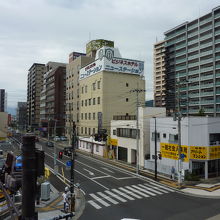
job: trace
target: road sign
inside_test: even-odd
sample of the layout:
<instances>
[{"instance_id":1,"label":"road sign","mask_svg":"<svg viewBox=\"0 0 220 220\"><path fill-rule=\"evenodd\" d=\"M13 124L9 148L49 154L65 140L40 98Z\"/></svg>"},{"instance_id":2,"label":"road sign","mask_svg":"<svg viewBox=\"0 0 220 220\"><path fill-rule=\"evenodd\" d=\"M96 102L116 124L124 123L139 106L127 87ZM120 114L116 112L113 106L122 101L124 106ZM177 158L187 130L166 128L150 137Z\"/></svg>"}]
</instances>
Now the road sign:
<instances>
[{"instance_id":1,"label":"road sign","mask_svg":"<svg viewBox=\"0 0 220 220\"><path fill-rule=\"evenodd\" d=\"M67 161L66 164L67 167L71 167L72 162L71 161Z\"/></svg>"},{"instance_id":2,"label":"road sign","mask_svg":"<svg viewBox=\"0 0 220 220\"><path fill-rule=\"evenodd\" d=\"M186 157L185 154L181 154L180 156L182 160L183 159Z\"/></svg>"}]
</instances>

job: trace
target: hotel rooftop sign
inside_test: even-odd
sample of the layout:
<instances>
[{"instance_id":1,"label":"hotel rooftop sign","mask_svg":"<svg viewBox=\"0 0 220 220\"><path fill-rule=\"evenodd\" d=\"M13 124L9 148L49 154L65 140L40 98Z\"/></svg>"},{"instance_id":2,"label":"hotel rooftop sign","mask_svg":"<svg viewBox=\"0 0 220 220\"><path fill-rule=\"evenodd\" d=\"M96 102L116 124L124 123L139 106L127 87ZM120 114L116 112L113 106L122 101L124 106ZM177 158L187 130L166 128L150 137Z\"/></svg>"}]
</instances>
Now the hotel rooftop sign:
<instances>
[{"instance_id":1,"label":"hotel rooftop sign","mask_svg":"<svg viewBox=\"0 0 220 220\"><path fill-rule=\"evenodd\" d=\"M127 59L121 58L121 56L118 50L119 49L108 47L102 47L97 51L96 56L96 60L83 68L80 71L80 80L84 79L99 72L104 71L108 71L112 72L123 73L139 75L143 75L144 73L144 62L142 61Z\"/></svg>"}]
</instances>

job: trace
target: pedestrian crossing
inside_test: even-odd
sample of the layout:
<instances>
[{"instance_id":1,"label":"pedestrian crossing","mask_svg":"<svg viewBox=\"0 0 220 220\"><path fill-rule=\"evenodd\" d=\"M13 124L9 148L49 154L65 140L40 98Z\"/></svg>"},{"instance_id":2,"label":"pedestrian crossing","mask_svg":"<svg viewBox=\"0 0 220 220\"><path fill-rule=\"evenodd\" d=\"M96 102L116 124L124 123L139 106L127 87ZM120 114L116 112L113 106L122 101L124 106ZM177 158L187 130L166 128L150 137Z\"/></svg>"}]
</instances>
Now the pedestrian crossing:
<instances>
[{"instance_id":1,"label":"pedestrian crossing","mask_svg":"<svg viewBox=\"0 0 220 220\"><path fill-rule=\"evenodd\" d=\"M116 205L120 203L125 203L129 201L133 201L137 199L141 199L146 198L158 196L168 193L174 192L175 190L166 187L153 182L148 182L150 183L147 183L132 185L116 188L117 189L106 190L103 192L98 192L89 194L89 197L92 199L87 202L95 209L100 209L104 207L108 207L112 205Z\"/></svg>"}]
</instances>

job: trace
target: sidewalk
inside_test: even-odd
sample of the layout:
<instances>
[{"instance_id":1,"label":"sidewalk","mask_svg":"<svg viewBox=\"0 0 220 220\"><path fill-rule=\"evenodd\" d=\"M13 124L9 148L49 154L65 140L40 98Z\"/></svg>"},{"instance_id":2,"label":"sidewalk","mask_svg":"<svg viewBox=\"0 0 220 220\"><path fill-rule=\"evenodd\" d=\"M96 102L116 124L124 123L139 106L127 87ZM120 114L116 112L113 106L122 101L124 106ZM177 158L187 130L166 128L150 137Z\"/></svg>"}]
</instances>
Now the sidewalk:
<instances>
[{"instance_id":1,"label":"sidewalk","mask_svg":"<svg viewBox=\"0 0 220 220\"><path fill-rule=\"evenodd\" d=\"M38 219L41 220L47 220L52 219L55 217L57 217L65 215L65 213L61 211L63 209L63 205L62 192L59 192L51 185L50 199L47 201L42 201L41 200L40 205L36 205L36 209L38 212ZM75 187L74 192L76 196L75 207L75 215L72 219L76 220L77 219L81 216L85 207L85 198L83 193L80 189L76 188Z\"/></svg>"},{"instance_id":2,"label":"sidewalk","mask_svg":"<svg viewBox=\"0 0 220 220\"><path fill-rule=\"evenodd\" d=\"M161 175L162 174L157 174L157 178L159 183L167 185L169 187L175 188L175 189L180 191L183 193L194 196L198 196L204 198L220 198L220 177L216 178L212 178L207 180L202 180L195 182L193 182L185 181L181 186L180 188L179 184L175 181L171 180L169 176ZM96 155L77 149L76 152L80 153L83 155L91 157L100 161L102 161L111 165L113 165L131 172L136 173L136 167L126 163L120 161L104 158L100 156ZM151 171L146 169L142 169L138 172L140 176L152 179L154 179L154 172ZM62 143L56 142L58 148L62 149L63 148L68 145L70 144L66 143Z\"/></svg>"}]
</instances>

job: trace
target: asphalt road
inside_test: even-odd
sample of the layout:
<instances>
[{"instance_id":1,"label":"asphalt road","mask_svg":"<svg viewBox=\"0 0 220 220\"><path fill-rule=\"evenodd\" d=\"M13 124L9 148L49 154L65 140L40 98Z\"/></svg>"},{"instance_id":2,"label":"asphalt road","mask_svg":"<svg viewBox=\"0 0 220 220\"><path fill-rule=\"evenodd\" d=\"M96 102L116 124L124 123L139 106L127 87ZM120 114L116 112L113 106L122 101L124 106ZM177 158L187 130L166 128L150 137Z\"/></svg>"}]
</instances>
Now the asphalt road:
<instances>
[{"instance_id":1,"label":"asphalt road","mask_svg":"<svg viewBox=\"0 0 220 220\"><path fill-rule=\"evenodd\" d=\"M206 219L219 214L220 199L211 199L201 198L185 195L151 180L140 178L133 174L90 157L77 153L78 155L75 162L75 183L79 183L81 188L85 192L86 202L86 207L83 214L80 218L82 220L119 220L125 218L139 219L143 220L148 219L158 219L197 220ZM63 182L64 178L67 178L67 183L69 183L70 175L70 171L66 169L66 162L70 159L64 155L63 159L57 159L58 169L58 173L57 178L53 175L50 177L53 184L59 191L63 191L65 186ZM49 148L45 146L45 143L39 142L36 146L45 150L45 163L53 169L54 163L53 155L54 148Z\"/></svg>"},{"instance_id":2,"label":"asphalt road","mask_svg":"<svg viewBox=\"0 0 220 220\"><path fill-rule=\"evenodd\" d=\"M99 220L117 220L125 218L142 219L140 220L151 219L180 219L195 220L205 219L219 214L220 200L218 199L209 199L194 197L180 193L174 190L161 185L151 180L140 178L133 174L90 157L77 153L75 164L75 183L79 183L81 188L86 193L86 207L83 214L79 219L84 220L92 219ZM62 176L62 170L65 177L69 179L70 171L65 169L65 165L69 158L64 156L62 160L58 159L59 171ZM46 153L46 163L53 168L54 159L53 161L53 148L49 148L42 145Z\"/></svg>"}]
</instances>

